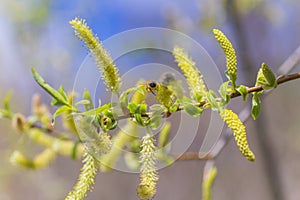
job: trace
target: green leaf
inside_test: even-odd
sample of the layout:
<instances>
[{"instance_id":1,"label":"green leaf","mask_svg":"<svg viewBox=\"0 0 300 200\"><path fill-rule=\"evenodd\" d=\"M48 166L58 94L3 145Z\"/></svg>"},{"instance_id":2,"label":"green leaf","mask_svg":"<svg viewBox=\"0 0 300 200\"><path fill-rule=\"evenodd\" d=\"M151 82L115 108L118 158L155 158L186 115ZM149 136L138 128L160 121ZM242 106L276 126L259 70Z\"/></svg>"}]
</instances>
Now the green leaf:
<instances>
[{"instance_id":1,"label":"green leaf","mask_svg":"<svg viewBox=\"0 0 300 200\"><path fill-rule=\"evenodd\" d=\"M230 74L227 69L225 72L225 74L227 78L232 84L235 89L236 86L236 82L235 84L237 77L237 76L233 74Z\"/></svg>"},{"instance_id":2,"label":"green leaf","mask_svg":"<svg viewBox=\"0 0 300 200\"><path fill-rule=\"evenodd\" d=\"M134 116L137 123L142 126L146 126L145 125L144 121L140 113L135 113Z\"/></svg>"},{"instance_id":3,"label":"green leaf","mask_svg":"<svg viewBox=\"0 0 300 200\"><path fill-rule=\"evenodd\" d=\"M152 114L151 118L149 119L150 127L154 130L158 128L160 126L163 114L165 111L165 107L163 105L159 104L155 104L150 106L150 111Z\"/></svg>"},{"instance_id":4,"label":"green leaf","mask_svg":"<svg viewBox=\"0 0 300 200\"><path fill-rule=\"evenodd\" d=\"M89 104L84 104L85 111L91 110L94 109L94 105L89 91L86 89L84 89L83 95L83 99L86 100L90 101L89 102Z\"/></svg>"},{"instance_id":5,"label":"green leaf","mask_svg":"<svg viewBox=\"0 0 300 200\"><path fill-rule=\"evenodd\" d=\"M148 125L147 124L147 122L146 124L142 116L144 109L143 107L145 106L142 106L146 104L139 104L136 108L135 113L134 111L134 116L136 120L136 122L142 126Z\"/></svg>"},{"instance_id":6,"label":"green leaf","mask_svg":"<svg viewBox=\"0 0 300 200\"><path fill-rule=\"evenodd\" d=\"M83 99L83 100L78 101L75 105L75 106L82 105L89 105L90 103L90 101L88 100Z\"/></svg>"},{"instance_id":7,"label":"green leaf","mask_svg":"<svg viewBox=\"0 0 300 200\"><path fill-rule=\"evenodd\" d=\"M203 98L203 93L197 92L195 92L194 97L195 101L197 102L201 102Z\"/></svg>"},{"instance_id":8,"label":"green leaf","mask_svg":"<svg viewBox=\"0 0 300 200\"><path fill-rule=\"evenodd\" d=\"M194 117L197 117L201 115L203 111L203 109L194 105L191 103L183 103L184 107L184 111L188 114Z\"/></svg>"},{"instance_id":9,"label":"green leaf","mask_svg":"<svg viewBox=\"0 0 300 200\"><path fill-rule=\"evenodd\" d=\"M260 113L260 108L261 102L259 96L260 94L256 92L253 93L252 102L252 117L255 121L256 120Z\"/></svg>"},{"instance_id":10,"label":"green leaf","mask_svg":"<svg viewBox=\"0 0 300 200\"><path fill-rule=\"evenodd\" d=\"M61 106L63 107L58 108L52 116L52 125L56 124L55 123L55 119L59 116L65 112L67 112L71 109L70 108L66 106Z\"/></svg>"},{"instance_id":11,"label":"green leaf","mask_svg":"<svg viewBox=\"0 0 300 200\"><path fill-rule=\"evenodd\" d=\"M113 103L108 103L104 105L94 109L90 110L80 113L82 115L88 116L91 115L95 115L99 114L104 111L112 107L113 105Z\"/></svg>"},{"instance_id":12,"label":"green leaf","mask_svg":"<svg viewBox=\"0 0 300 200\"><path fill-rule=\"evenodd\" d=\"M140 109L140 113L143 114L145 114L147 111L147 104L139 104L140 108L138 109Z\"/></svg>"},{"instance_id":13,"label":"green leaf","mask_svg":"<svg viewBox=\"0 0 300 200\"><path fill-rule=\"evenodd\" d=\"M65 105L69 107L72 107L72 105L70 105L62 94L58 91L53 88L48 84L46 82L36 71L33 67L31 69L35 80L40 86L54 98L57 102L57 104Z\"/></svg>"},{"instance_id":14,"label":"green leaf","mask_svg":"<svg viewBox=\"0 0 300 200\"><path fill-rule=\"evenodd\" d=\"M276 88L277 86L277 82L274 74L272 70L268 67L266 63L262 63L262 71L265 78L268 84L266 85L273 88Z\"/></svg>"},{"instance_id":15,"label":"green leaf","mask_svg":"<svg viewBox=\"0 0 300 200\"><path fill-rule=\"evenodd\" d=\"M126 93L122 93L120 97L120 106L122 109L123 111L125 109L126 111L128 104L128 95Z\"/></svg>"},{"instance_id":16,"label":"green leaf","mask_svg":"<svg viewBox=\"0 0 300 200\"><path fill-rule=\"evenodd\" d=\"M132 102L130 102L127 107L128 107L128 108L130 112L131 113L135 113L135 112L137 108L137 104L136 104Z\"/></svg>"},{"instance_id":17,"label":"green leaf","mask_svg":"<svg viewBox=\"0 0 300 200\"><path fill-rule=\"evenodd\" d=\"M129 93L133 92L131 91L136 91L136 90L140 91L140 89L138 88L130 88L126 90L120 95L120 105L123 111L126 107L127 109L128 103L128 97Z\"/></svg>"},{"instance_id":18,"label":"green leaf","mask_svg":"<svg viewBox=\"0 0 300 200\"><path fill-rule=\"evenodd\" d=\"M268 89L276 88L277 86L277 82L274 74L270 68L264 63L262 63L262 65L258 72L256 82L256 86L263 86L263 89L267 90Z\"/></svg>"},{"instance_id":19,"label":"green leaf","mask_svg":"<svg viewBox=\"0 0 300 200\"><path fill-rule=\"evenodd\" d=\"M160 114L156 114L158 115L153 115L148 123L150 124L151 129L156 130L161 124L162 119L162 115Z\"/></svg>"},{"instance_id":20,"label":"green leaf","mask_svg":"<svg viewBox=\"0 0 300 200\"><path fill-rule=\"evenodd\" d=\"M219 92L222 98L222 103L223 105L227 105L228 104L230 100L230 96L229 92L232 86L230 85L229 84L230 81L225 81L227 82L222 83L219 89Z\"/></svg>"},{"instance_id":21,"label":"green leaf","mask_svg":"<svg viewBox=\"0 0 300 200\"><path fill-rule=\"evenodd\" d=\"M217 101L217 95L211 90L209 90L207 94L207 99L213 110L219 110L220 108L220 106L218 102Z\"/></svg>"},{"instance_id":22,"label":"green leaf","mask_svg":"<svg viewBox=\"0 0 300 200\"><path fill-rule=\"evenodd\" d=\"M63 86L62 85L58 88L57 92L58 91L67 102L68 98Z\"/></svg>"},{"instance_id":23,"label":"green leaf","mask_svg":"<svg viewBox=\"0 0 300 200\"><path fill-rule=\"evenodd\" d=\"M161 130L159 134L158 143L158 147L159 149L164 147L168 144L169 140L169 137L171 128L171 124L170 122L166 122Z\"/></svg>"},{"instance_id":24,"label":"green leaf","mask_svg":"<svg viewBox=\"0 0 300 200\"><path fill-rule=\"evenodd\" d=\"M236 88L236 89L241 95L244 101L247 101L247 96L248 94L247 87L243 85L241 85Z\"/></svg>"}]
</instances>

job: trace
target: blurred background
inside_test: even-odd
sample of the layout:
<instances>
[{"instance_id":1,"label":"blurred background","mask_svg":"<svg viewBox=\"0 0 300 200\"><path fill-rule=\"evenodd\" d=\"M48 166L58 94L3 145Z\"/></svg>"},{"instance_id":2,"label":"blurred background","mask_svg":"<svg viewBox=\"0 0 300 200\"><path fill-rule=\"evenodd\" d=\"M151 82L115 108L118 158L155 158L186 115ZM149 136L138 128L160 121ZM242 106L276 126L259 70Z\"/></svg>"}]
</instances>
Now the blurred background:
<instances>
[{"instance_id":1,"label":"blurred background","mask_svg":"<svg viewBox=\"0 0 300 200\"><path fill-rule=\"evenodd\" d=\"M11 104L14 111L30 115L31 98L34 93L40 93L44 102L50 104L51 98L37 86L32 77L30 67L35 66L45 79L56 88L63 84L66 90L72 89L76 73L88 52L76 38L68 22L76 16L84 17L95 33L103 40L123 31L135 28L152 26L170 28L186 34L196 40L206 49L221 71L225 71L225 60L222 52L215 40L211 31L214 27L222 30L230 39L237 52L240 70L238 84L254 85L257 71L263 61L275 71L300 44L300 2L296 0L192 0L188 1L174 0L158 0L146 1L130 0L126 1L118 0L55 1L45 0L0 0L0 104L7 92L12 91L13 95ZM246 122L250 144L256 155L257 160L252 164L242 157L232 140L217 159L218 176L213 188L213 199L231 200L250 199L278 200L282 199L295 200L300 198L300 158L299 89L300 79L283 85L263 99L261 115L255 122L251 119ZM17 148L33 145L33 143L11 129L10 121L3 119L0 123L0 200L37 199L51 200L56 199L63 199L76 181L82 163L60 156L48 168L35 171L12 166L9 162L9 155ZM201 184L204 161L178 161L172 166L161 170L157 194L154 199L170 199L174 200L189 199L194 200L201 199ZM107 173L99 173L94 190L86 199L137 199L135 192L138 181L138 175L114 171ZM248 104L236 98L230 106L237 113ZM300 71L300 65L296 65L292 72ZM193 147L197 147L198 141L194 141Z\"/></svg>"}]
</instances>

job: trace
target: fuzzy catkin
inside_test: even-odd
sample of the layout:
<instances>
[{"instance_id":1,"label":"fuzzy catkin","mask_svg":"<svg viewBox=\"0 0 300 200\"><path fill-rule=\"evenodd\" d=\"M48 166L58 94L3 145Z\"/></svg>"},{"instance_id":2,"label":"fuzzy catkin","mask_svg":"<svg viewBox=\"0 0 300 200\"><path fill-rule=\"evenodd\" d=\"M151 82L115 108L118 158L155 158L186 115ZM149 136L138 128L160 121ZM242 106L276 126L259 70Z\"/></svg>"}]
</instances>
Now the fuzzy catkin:
<instances>
[{"instance_id":1,"label":"fuzzy catkin","mask_svg":"<svg viewBox=\"0 0 300 200\"><path fill-rule=\"evenodd\" d=\"M158 175L157 170L155 165L156 159L156 157L155 152L156 148L154 144L154 139L152 135L148 134L147 135L143 137L141 147L142 147L140 160L141 164L140 175L140 183L137 189L137 193L141 200L142 199L149 199L153 197L155 195L156 191L156 184L158 180Z\"/></svg>"},{"instance_id":2,"label":"fuzzy catkin","mask_svg":"<svg viewBox=\"0 0 300 200\"><path fill-rule=\"evenodd\" d=\"M82 168L77 182L74 186L73 189L68 195L65 199L66 200L82 200L87 196L87 192L92 190L92 186L94 185L96 175L98 170L96 161L90 154L86 153L85 152L84 157L82 162L84 163Z\"/></svg>"},{"instance_id":3,"label":"fuzzy catkin","mask_svg":"<svg viewBox=\"0 0 300 200\"><path fill-rule=\"evenodd\" d=\"M245 127L238 117L238 115L231 110L227 109L224 109L220 111L220 116L224 122L228 125L228 127L232 129L234 134L235 140L240 151L244 156L244 157L250 161L254 161L255 160L255 156L254 154L249 147L246 136L246 131Z\"/></svg>"},{"instance_id":4,"label":"fuzzy catkin","mask_svg":"<svg viewBox=\"0 0 300 200\"><path fill-rule=\"evenodd\" d=\"M220 30L216 29L214 29L213 32L224 53L226 57L227 72L231 79L234 85L235 85L235 83L237 75L237 60L235 51L231 43L228 39Z\"/></svg>"},{"instance_id":5,"label":"fuzzy catkin","mask_svg":"<svg viewBox=\"0 0 300 200\"><path fill-rule=\"evenodd\" d=\"M103 79L105 84L109 91L113 92L117 94L119 93L120 86L120 82L121 78L120 77L119 72L112 59L108 53L103 47L100 40L99 39L92 31L86 23L85 20L84 20L76 18L69 22L72 26L78 39L84 41L84 42L86 46L92 53L96 60L96 63L100 70L102 71L103 75L102 79Z\"/></svg>"},{"instance_id":6,"label":"fuzzy catkin","mask_svg":"<svg viewBox=\"0 0 300 200\"><path fill-rule=\"evenodd\" d=\"M173 56L175 57L175 61L178 63L178 67L179 67L186 78L190 91L190 96L194 98L197 94L204 95L207 93L207 88L204 80L203 77L198 69L195 64L195 63L182 48L176 46L173 50Z\"/></svg>"}]
</instances>

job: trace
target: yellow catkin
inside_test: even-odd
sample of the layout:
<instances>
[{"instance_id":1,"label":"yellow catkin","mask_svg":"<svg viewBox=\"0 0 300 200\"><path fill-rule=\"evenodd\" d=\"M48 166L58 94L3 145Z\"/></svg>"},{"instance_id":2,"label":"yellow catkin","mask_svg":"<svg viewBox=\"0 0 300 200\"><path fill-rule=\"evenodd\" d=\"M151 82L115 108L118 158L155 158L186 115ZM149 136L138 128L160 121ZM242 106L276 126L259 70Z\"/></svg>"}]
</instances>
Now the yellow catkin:
<instances>
[{"instance_id":1,"label":"yellow catkin","mask_svg":"<svg viewBox=\"0 0 300 200\"><path fill-rule=\"evenodd\" d=\"M236 80L237 74L237 60L235 51L231 43L228 39L220 30L216 29L214 29L213 32L224 53L226 57L227 72L233 82L234 85Z\"/></svg>"},{"instance_id":2,"label":"yellow catkin","mask_svg":"<svg viewBox=\"0 0 300 200\"><path fill-rule=\"evenodd\" d=\"M189 86L190 92L191 97L195 97L196 94L199 94L203 96L207 92L207 88L204 80L203 77L198 69L195 64L195 63L182 48L178 47L174 47L173 52L173 54L175 58L175 60L178 64L178 66L181 70L186 78L187 82Z\"/></svg>"},{"instance_id":3,"label":"yellow catkin","mask_svg":"<svg viewBox=\"0 0 300 200\"><path fill-rule=\"evenodd\" d=\"M203 179L202 188L202 200L211 200L212 186L216 177L217 173L217 168L215 167L211 167L208 172L204 175Z\"/></svg>"},{"instance_id":4,"label":"yellow catkin","mask_svg":"<svg viewBox=\"0 0 300 200\"><path fill-rule=\"evenodd\" d=\"M99 39L92 31L86 23L85 20L76 18L69 22L72 26L74 28L75 34L80 40L84 41L84 42L86 46L92 53L96 60L96 63L103 74L103 79L109 91L113 92L117 94L119 93L120 85L120 77L119 72L112 59L108 53L103 47L100 40Z\"/></svg>"},{"instance_id":5,"label":"yellow catkin","mask_svg":"<svg viewBox=\"0 0 300 200\"><path fill-rule=\"evenodd\" d=\"M72 191L70 191L68 195L65 199L66 200L82 200L87 196L87 192L92 190L92 186L94 185L95 179L97 172L97 162L90 154L86 153L84 154L83 163L84 163L82 168L77 182L74 186Z\"/></svg>"},{"instance_id":6,"label":"yellow catkin","mask_svg":"<svg viewBox=\"0 0 300 200\"><path fill-rule=\"evenodd\" d=\"M46 149L40 153L33 159L28 158L25 156L19 151L14 151L10 158L10 162L14 165L16 165L28 168L35 169L40 169L49 166L50 163L55 159L56 155L55 151L49 148Z\"/></svg>"},{"instance_id":7,"label":"yellow catkin","mask_svg":"<svg viewBox=\"0 0 300 200\"><path fill-rule=\"evenodd\" d=\"M249 161L253 161L255 160L255 156L249 147L246 136L246 131L245 127L238 117L237 113L236 115L232 110L227 109L223 109L222 111L221 109L220 115L222 119L228 126L228 127L232 129L234 134L235 140L240 151Z\"/></svg>"},{"instance_id":8,"label":"yellow catkin","mask_svg":"<svg viewBox=\"0 0 300 200\"><path fill-rule=\"evenodd\" d=\"M140 175L140 183L137 189L137 193L140 199L149 199L153 197L155 195L156 191L156 184L158 180L158 175L157 170L155 166L156 157L155 152L156 149L154 143L154 139L152 135L148 134L147 135L143 137L143 139L141 147L142 147L140 160L141 164Z\"/></svg>"}]
</instances>

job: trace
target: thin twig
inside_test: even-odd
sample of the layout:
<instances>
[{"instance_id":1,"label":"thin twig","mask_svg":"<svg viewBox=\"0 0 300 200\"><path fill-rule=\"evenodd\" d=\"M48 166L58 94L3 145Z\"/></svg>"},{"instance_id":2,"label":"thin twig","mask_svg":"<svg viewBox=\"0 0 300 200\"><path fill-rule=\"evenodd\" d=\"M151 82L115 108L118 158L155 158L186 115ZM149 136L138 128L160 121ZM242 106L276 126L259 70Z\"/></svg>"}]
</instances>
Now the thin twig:
<instances>
[{"instance_id":1,"label":"thin twig","mask_svg":"<svg viewBox=\"0 0 300 200\"><path fill-rule=\"evenodd\" d=\"M300 72L296 73L287 75L281 76L277 79L277 84L279 85L289 81L294 80L300 78ZM248 93L257 92L264 90L263 86L253 86L255 87L247 88L247 91ZM231 98L234 98L240 96L242 95L238 92L236 92L231 94Z\"/></svg>"},{"instance_id":2,"label":"thin twig","mask_svg":"<svg viewBox=\"0 0 300 200\"><path fill-rule=\"evenodd\" d=\"M215 159L233 137L233 136L229 128L217 142L212 150L205 155L210 155L206 157L200 156L204 154L203 153L193 152L187 152L183 154L180 156L174 156L179 158L177 159L180 160L204 160ZM300 61L300 45L284 62L278 70L278 72L280 72L289 73ZM277 84L281 84L286 82L300 78L300 72L292 74L282 76L277 80ZM239 114L241 121L245 122L246 121L250 118L251 114L248 107L246 107ZM252 87L248 89L251 90L258 91L262 90L260 88ZM265 95L268 94L274 90L267 90Z\"/></svg>"},{"instance_id":3,"label":"thin twig","mask_svg":"<svg viewBox=\"0 0 300 200\"><path fill-rule=\"evenodd\" d=\"M297 72L297 73L286 75L280 76L277 80L277 84L279 85L289 81L295 80L300 78L300 72ZM257 92L260 91L264 90L263 86L255 86L247 88L247 93ZM121 120L130 118L134 118L134 114L130 113L129 114L118 116L118 120ZM241 96L242 95L238 92L236 92L231 94L231 99L234 98ZM149 112L141 115L142 117L149 118L153 115ZM201 107L203 107L206 103L206 101L202 101L202 102L197 103L196 106ZM163 113L163 118L168 118L171 114L171 113L167 111L168 112ZM176 112L184 110L184 108L182 105L178 105ZM219 100L218 98L217 100Z\"/></svg>"}]
</instances>

